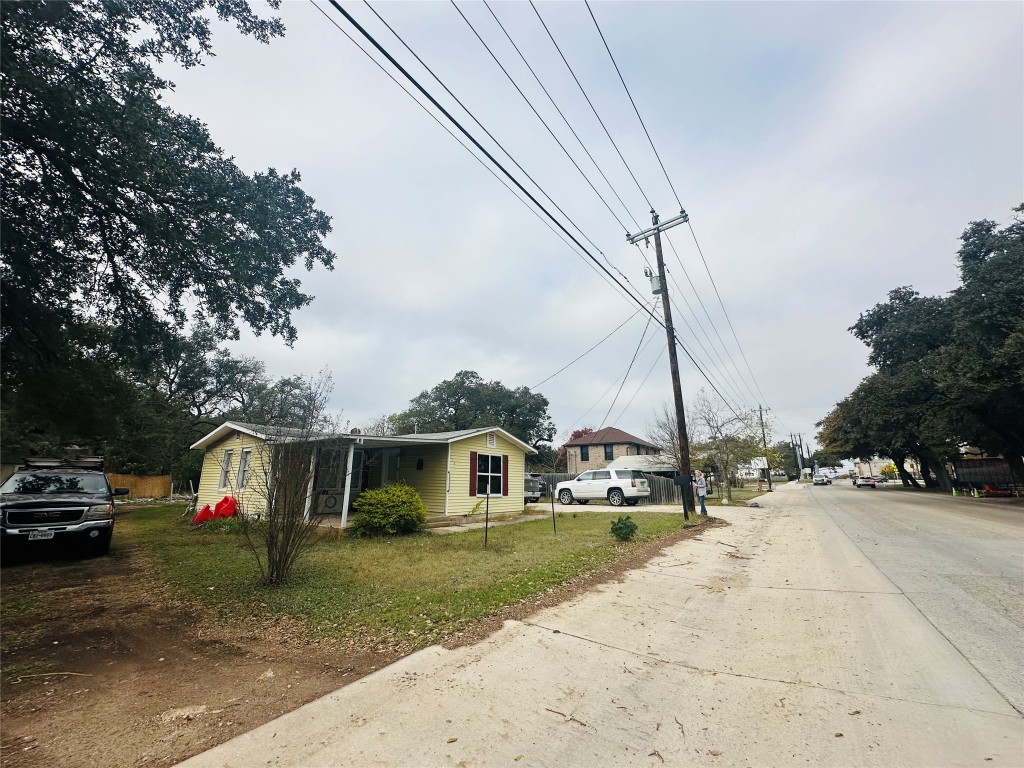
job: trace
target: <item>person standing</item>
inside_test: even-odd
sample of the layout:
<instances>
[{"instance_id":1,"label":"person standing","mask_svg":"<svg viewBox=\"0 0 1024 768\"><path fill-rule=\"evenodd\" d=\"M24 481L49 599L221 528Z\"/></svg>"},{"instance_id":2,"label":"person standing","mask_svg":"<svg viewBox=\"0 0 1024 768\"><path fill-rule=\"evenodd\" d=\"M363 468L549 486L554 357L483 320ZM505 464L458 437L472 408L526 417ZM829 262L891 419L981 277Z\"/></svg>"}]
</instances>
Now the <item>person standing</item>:
<instances>
[{"instance_id":1,"label":"person standing","mask_svg":"<svg viewBox=\"0 0 1024 768\"><path fill-rule=\"evenodd\" d=\"M700 513L703 517L708 515L706 508L705 501L707 494L707 482L701 470L695 470L695 488L700 507Z\"/></svg>"}]
</instances>

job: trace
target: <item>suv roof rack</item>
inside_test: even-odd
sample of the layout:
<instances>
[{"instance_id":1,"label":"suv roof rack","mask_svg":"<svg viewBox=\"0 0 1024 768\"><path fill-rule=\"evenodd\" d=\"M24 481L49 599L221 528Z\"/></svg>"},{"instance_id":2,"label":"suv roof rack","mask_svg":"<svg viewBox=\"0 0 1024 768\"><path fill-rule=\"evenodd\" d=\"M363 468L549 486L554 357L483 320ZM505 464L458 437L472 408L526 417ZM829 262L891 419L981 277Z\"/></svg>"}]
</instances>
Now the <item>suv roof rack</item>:
<instances>
[{"instance_id":1,"label":"suv roof rack","mask_svg":"<svg viewBox=\"0 0 1024 768\"><path fill-rule=\"evenodd\" d=\"M36 457L23 459L25 469L85 469L101 471L104 469L104 456L90 456L71 459L45 458Z\"/></svg>"}]
</instances>

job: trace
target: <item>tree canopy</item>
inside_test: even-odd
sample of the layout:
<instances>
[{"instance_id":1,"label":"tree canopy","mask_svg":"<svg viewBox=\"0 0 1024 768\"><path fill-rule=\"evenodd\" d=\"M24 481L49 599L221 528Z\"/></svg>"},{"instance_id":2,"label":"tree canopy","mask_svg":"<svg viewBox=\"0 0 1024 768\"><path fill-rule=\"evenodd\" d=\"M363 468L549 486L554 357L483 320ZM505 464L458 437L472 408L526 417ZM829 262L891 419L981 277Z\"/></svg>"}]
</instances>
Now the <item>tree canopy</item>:
<instances>
[{"instance_id":1,"label":"tree canopy","mask_svg":"<svg viewBox=\"0 0 1024 768\"><path fill-rule=\"evenodd\" d=\"M1024 482L1024 344L1024 205L1016 207L1013 221L1002 229L993 221L972 222L964 231L958 256L962 284L945 297L925 297L907 286L890 291L887 301L862 314L850 330L870 348L868 361L877 369L819 423L818 443L841 454L865 458L876 453L891 456L905 482L911 481L902 464L908 455L920 459L926 484L949 486L943 463L958 453L959 446L970 445L1005 457L1020 482Z\"/></svg>"},{"instance_id":2,"label":"tree canopy","mask_svg":"<svg viewBox=\"0 0 1024 768\"><path fill-rule=\"evenodd\" d=\"M533 447L553 439L555 429L548 413L549 402L542 394L532 392L526 387L510 389L498 381L485 382L475 371L462 370L456 373L452 379L443 381L413 398L408 409L390 417L396 433L431 432L443 432L489 426L499 426Z\"/></svg>"},{"instance_id":3,"label":"tree canopy","mask_svg":"<svg viewBox=\"0 0 1024 768\"><path fill-rule=\"evenodd\" d=\"M1 4L0 82L3 89L0 168L3 172L0 281L0 304L5 423L48 434L56 441L100 439L117 429L117 405L125 391L149 379L157 368L177 368L175 390L184 399L197 390L189 382L189 357L210 351L192 346L192 329L218 339L237 338L239 322L292 343L297 336L290 313L312 301L290 270L295 265L332 267L334 255L323 243L331 221L299 187L298 171L245 173L214 142L202 122L169 109L160 98L173 84L156 74L153 64L170 60L188 69L211 54L211 15L233 22L240 32L264 43L285 32L279 19L258 17L244 0L74 0L70 2L13 2Z\"/></svg>"}]
</instances>

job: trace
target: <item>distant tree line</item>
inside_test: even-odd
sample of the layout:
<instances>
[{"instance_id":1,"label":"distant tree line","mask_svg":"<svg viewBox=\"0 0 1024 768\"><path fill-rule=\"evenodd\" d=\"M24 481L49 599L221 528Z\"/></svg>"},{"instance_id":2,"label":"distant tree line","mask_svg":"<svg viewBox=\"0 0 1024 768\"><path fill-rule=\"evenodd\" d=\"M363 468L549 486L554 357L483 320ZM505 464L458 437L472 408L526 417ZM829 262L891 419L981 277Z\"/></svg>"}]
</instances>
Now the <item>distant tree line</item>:
<instances>
[{"instance_id":1,"label":"distant tree line","mask_svg":"<svg viewBox=\"0 0 1024 768\"><path fill-rule=\"evenodd\" d=\"M870 348L868 361L876 369L818 423L818 441L828 453L846 457L890 456L905 485L920 486L904 465L911 456L920 463L925 486L952 487L945 464L968 447L1005 458L1018 483L1024 483L1024 236L1024 205L1015 208L1012 223L1002 228L989 219L970 223L963 232L957 257L961 284L946 296L924 297L910 287L899 287L888 293L888 300L863 313L849 330Z\"/></svg>"}]
</instances>

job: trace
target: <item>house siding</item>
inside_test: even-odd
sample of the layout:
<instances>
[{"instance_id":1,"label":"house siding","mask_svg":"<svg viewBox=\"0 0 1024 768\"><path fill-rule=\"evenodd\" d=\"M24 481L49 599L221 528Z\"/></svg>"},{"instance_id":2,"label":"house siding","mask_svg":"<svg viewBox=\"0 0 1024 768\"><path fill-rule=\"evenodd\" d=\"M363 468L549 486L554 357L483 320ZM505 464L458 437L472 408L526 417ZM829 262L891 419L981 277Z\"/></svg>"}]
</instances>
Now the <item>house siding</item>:
<instances>
[{"instance_id":1,"label":"house siding","mask_svg":"<svg viewBox=\"0 0 1024 768\"><path fill-rule=\"evenodd\" d=\"M206 449L198 491L198 504L200 508L206 504L214 505L227 495L234 496L243 510L248 513L262 513L266 505L266 494L262 489L266 484L265 462L268 450L264 441L246 433L236 431ZM248 478L246 490L239 490L235 487L243 449L251 449L251 456L247 474ZM218 488L220 478L223 454L227 450L232 450L232 456L228 488L224 489Z\"/></svg>"},{"instance_id":2,"label":"house siding","mask_svg":"<svg viewBox=\"0 0 1024 768\"><path fill-rule=\"evenodd\" d=\"M605 468L610 462L605 457L605 444L592 444L587 446L589 450L589 461L581 461L581 451L580 446L570 446L566 447L567 455L567 471L574 474L589 470ZM645 455L659 455L661 451L633 443L615 443L613 447L613 460L624 456Z\"/></svg>"},{"instance_id":3,"label":"house siding","mask_svg":"<svg viewBox=\"0 0 1024 768\"><path fill-rule=\"evenodd\" d=\"M398 475L400 480L417 490L427 507L430 514L445 514L446 469L448 450L448 445L425 445L423 446L406 446L401 449ZM417 469L417 464L422 459L423 469Z\"/></svg>"},{"instance_id":4,"label":"house siding","mask_svg":"<svg viewBox=\"0 0 1024 768\"><path fill-rule=\"evenodd\" d=\"M506 439L499 433L495 432L495 445L492 449L487 446L487 432L452 443L450 467L451 475L447 515L483 514L487 497L469 495L470 452L508 456L508 495L490 496L490 513L510 513L521 512L524 508L524 488L525 454L523 448Z\"/></svg>"}]
</instances>

